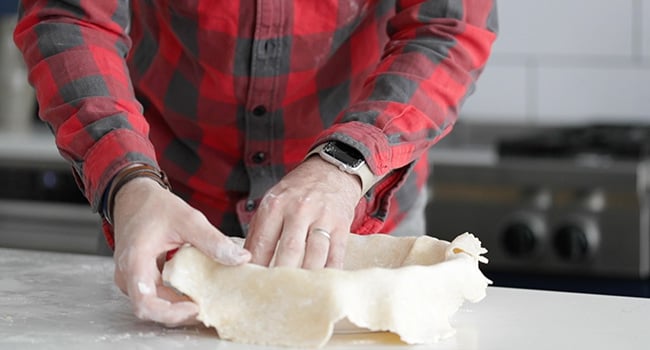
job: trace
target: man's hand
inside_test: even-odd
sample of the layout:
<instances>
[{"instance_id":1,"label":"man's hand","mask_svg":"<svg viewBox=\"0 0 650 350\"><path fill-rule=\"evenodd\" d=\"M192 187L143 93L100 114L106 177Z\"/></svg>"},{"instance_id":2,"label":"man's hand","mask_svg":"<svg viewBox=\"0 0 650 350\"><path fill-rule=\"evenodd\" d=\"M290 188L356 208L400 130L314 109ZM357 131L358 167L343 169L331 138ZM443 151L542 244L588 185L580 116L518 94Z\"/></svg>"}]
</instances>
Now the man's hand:
<instances>
[{"instance_id":1,"label":"man's hand","mask_svg":"<svg viewBox=\"0 0 650 350\"><path fill-rule=\"evenodd\" d=\"M236 265L248 262L251 256L249 252L239 247L208 222L205 216L178 197L149 178L136 178L123 186L116 195L113 216L116 247L114 256L115 266L115 280L118 287L130 297L136 316L142 319L155 321L171 326L196 322L198 306L162 284L160 269L167 252L189 243L220 263L227 265Z\"/></svg>"},{"instance_id":2,"label":"man's hand","mask_svg":"<svg viewBox=\"0 0 650 350\"><path fill-rule=\"evenodd\" d=\"M275 266L289 266L309 268L342 267L347 239L354 216L355 208L362 195L360 179L353 175L345 173L319 157L311 157L288 174L265 195L251 222L245 246L252 254L251 262L263 265L269 265L275 252Z\"/></svg>"}]
</instances>

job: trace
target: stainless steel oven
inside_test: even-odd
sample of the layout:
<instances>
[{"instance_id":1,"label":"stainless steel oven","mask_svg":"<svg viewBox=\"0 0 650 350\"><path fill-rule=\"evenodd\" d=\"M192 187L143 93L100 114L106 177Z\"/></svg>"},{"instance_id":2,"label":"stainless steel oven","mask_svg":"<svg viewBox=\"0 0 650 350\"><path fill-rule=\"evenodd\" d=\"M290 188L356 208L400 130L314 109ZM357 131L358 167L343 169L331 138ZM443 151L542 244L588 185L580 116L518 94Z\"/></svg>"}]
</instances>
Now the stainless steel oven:
<instances>
[{"instance_id":1,"label":"stainless steel oven","mask_svg":"<svg viewBox=\"0 0 650 350\"><path fill-rule=\"evenodd\" d=\"M499 137L490 142L472 147L450 147L432 151L432 174L429 181L432 191L427 209L427 230L432 235L447 238L464 231L474 231L488 249L489 264L483 268L498 282L525 283L527 287L559 287L561 281L575 289L612 290L638 281L638 288L630 292L622 290L612 293L650 296L650 158L650 126L636 125L594 125L586 126L547 128ZM474 159L461 155L474 152Z\"/></svg>"}]
</instances>

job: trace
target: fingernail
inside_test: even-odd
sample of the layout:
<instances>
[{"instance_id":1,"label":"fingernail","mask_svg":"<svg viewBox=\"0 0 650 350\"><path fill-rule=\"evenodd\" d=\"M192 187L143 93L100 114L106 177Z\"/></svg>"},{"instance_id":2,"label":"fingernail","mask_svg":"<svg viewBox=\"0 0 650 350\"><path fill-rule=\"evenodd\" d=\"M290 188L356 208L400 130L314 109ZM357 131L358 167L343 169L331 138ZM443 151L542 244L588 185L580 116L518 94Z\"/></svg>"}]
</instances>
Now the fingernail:
<instances>
[{"instance_id":1,"label":"fingernail","mask_svg":"<svg viewBox=\"0 0 650 350\"><path fill-rule=\"evenodd\" d=\"M244 258L249 258L251 257L251 253L247 250L243 249L240 249L238 253L238 256Z\"/></svg>"},{"instance_id":2,"label":"fingernail","mask_svg":"<svg viewBox=\"0 0 650 350\"><path fill-rule=\"evenodd\" d=\"M238 247L237 246L237 250L234 252L235 258L239 263L244 262L249 260L251 256L251 254L248 250Z\"/></svg>"}]
</instances>

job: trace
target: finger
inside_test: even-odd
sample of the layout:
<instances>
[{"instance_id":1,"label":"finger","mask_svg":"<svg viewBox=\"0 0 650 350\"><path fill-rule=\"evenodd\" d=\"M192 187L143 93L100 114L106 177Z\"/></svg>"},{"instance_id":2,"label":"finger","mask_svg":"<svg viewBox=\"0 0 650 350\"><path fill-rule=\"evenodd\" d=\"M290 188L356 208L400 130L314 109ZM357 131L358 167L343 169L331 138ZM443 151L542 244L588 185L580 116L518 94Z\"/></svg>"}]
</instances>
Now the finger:
<instances>
[{"instance_id":1,"label":"finger","mask_svg":"<svg viewBox=\"0 0 650 350\"><path fill-rule=\"evenodd\" d=\"M325 266L328 267L337 268L341 269L343 266L345 255L347 240L350 234L348 229L334 229L331 235L329 250L327 261Z\"/></svg>"},{"instance_id":2,"label":"finger","mask_svg":"<svg viewBox=\"0 0 650 350\"><path fill-rule=\"evenodd\" d=\"M297 220L289 218L285 218L284 224L282 230L281 236L279 240L275 260L275 266L300 267L305 253L306 238L309 225L305 220Z\"/></svg>"},{"instance_id":3,"label":"finger","mask_svg":"<svg viewBox=\"0 0 650 350\"><path fill-rule=\"evenodd\" d=\"M328 230L324 229L323 226L312 225L312 227L308 232L305 252L302 267L308 269L315 269L324 267L327 261L330 247L330 242L331 236Z\"/></svg>"},{"instance_id":4,"label":"finger","mask_svg":"<svg viewBox=\"0 0 650 350\"><path fill-rule=\"evenodd\" d=\"M128 288L127 272L129 268L129 257L133 255L133 247L122 248L118 243L114 255L114 279L115 283L122 293L128 296L129 295Z\"/></svg>"},{"instance_id":5,"label":"finger","mask_svg":"<svg viewBox=\"0 0 650 350\"><path fill-rule=\"evenodd\" d=\"M182 302L172 303L166 300L159 298L153 298L142 301L144 304L139 308L140 313L135 313L139 318L145 320L149 320L163 324L169 327L177 327L183 325L197 324L198 306L192 302Z\"/></svg>"},{"instance_id":6,"label":"finger","mask_svg":"<svg viewBox=\"0 0 650 350\"><path fill-rule=\"evenodd\" d=\"M184 302L194 303L188 296L178 292L172 288L163 285L159 285L157 289L157 294L159 297L172 303L172 305ZM164 324L169 327L187 326L199 324L201 322L194 315L185 319L181 319L173 320L173 322L168 322Z\"/></svg>"},{"instance_id":7,"label":"finger","mask_svg":"<svg viewBox=\"0 0 650 350\"><path fill-rule=\"evenodd\" d=\"M238 265L243 264L249 261L251 257L250 252L235 243L211 224L203 214L197 211L193 211L189 218L185 222L179 235L186 241L219 263L226 265Z\"/></svg>"},{"instance_id":8,"label":"finger","mask_svg":"<svg viewBox=\"0 0 650 350\"><path fill-rule=\"evenodd\" d=\"M173 303L182 302L193 302L193 300L186 295L182 293L171 287L164 285L157 285L157 294L160 298L164 299Z\"/></svg>"},{"instance_id":9,"label":"finger","mask_svg":"<svg viewBox=\"0 0 650 350\"><path fill-rule=\"evenodd\" d=\"M192 302L184 301L173 303L167 300L160 298L157 293L158 287L162 283L159 271L156 264L156 254L150 254L146 251L141 249L138 254L131 253L127 259L128 268L130 277L127 280L127 291L132 303L135 315L139 318L145 320L150 320L172 326L184 323L196 317L198 313L198 306Z\"/></svg>"},{"instance_id":10,"label":"finger","mask_svg":"<svg viewBox=\"0 0 650 350\"><path fill-rule=\"evenodd\" d=\"M118 267L116 266L114 270L114 280L116 285L122 293L128 296L128 293L126 285L126 281L124 275Z\"/></svg>"},{"instance_id":11,"label":"finger","mask_svg":"<svg viewBox=\"0 0 650 350\"><path fill-rule=\"evenodd\" d=\"M243 247L250 251L252 256L251 263L268 266L271 262L275 252L282 228L282 222L281 215L271 215L271 210L276 204L276 198L271 195L267 195L263 200L257 212L253 218Z\"/></svg>"}]
</instances>

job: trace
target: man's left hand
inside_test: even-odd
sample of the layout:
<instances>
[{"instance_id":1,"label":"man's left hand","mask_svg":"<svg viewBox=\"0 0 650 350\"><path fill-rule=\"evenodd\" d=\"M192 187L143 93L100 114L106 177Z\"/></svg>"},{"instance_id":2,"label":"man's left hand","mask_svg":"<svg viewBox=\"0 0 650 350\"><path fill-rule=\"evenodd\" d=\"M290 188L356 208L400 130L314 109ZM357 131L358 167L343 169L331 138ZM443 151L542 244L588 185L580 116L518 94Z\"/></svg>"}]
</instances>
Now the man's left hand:
<instances>
[{"instance_id":1,"label":"man's left hand","mask_svg":"<svg viewBox=\"0 0 650 350\"><path fill-rule=\"evenodd\" d=\"M313 156L306 160L268 191L261 201L260 205L251 222L244 247L252 253L252 263L268 266L275 255L274 266L292 266L312 269L326 267L342 268L347 239L354 216L355 209L362 195L360 179L356 175L348 174L317 156Z\"/></svg>"}]
</instances>

